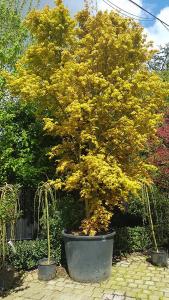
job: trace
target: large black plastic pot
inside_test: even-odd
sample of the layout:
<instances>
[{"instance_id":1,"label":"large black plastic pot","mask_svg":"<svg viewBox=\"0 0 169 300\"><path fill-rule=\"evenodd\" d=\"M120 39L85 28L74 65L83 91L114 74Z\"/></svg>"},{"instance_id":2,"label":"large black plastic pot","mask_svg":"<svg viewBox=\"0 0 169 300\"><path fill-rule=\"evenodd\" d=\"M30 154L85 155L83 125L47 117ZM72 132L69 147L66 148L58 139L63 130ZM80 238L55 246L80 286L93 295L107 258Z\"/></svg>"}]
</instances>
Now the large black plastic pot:
<instances>
[{"instance_id":1,"label":"large black plastic pot","mask_svg":"<svg viewBox=\"0 0 169 300\"><path fill-rule=\"evenodd\" d=\"M76 281L83 282L98 282L107 279L111 274L114 238L115 232L109 234L96 236L75 236L71 234L65 233L67 232L62 232L65 245L66 256L69 274L72 279Z\"/></svg>"},{"instance_id":2,"label":"large black plastic pot","mask_svg":"<svg viewBox=\"0 0 169 300\"><path fill-rule=\"evenodd\" d=\"M154 252L152 249L151 254L151 262L155 265L161 267L168 267L168 252L163 249L160 249L158 252L154 250Z\"/></svg>"},{"instance_id":3,"label":"large black plastic pot","mask_svg":"<svg viewBox=\"0 0 169 300\"><path fill-rule=\"evenodd\" d=\"M49 265L48 263L48 259L46 258L39 260L38 271L38 278L39 280L48 281L54 279L56 275L56 264L54 260L51 260Z\"/></svg>"}]
</instances>

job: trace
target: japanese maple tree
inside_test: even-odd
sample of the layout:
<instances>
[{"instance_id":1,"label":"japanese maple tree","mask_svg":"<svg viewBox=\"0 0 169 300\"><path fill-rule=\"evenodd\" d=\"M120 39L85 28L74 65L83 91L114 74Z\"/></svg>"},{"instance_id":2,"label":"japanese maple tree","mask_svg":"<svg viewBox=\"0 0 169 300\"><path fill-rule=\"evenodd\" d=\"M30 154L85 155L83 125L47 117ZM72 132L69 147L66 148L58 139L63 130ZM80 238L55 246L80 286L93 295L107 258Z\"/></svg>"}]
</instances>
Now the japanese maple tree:
<instances>
[{"instance_id":1,"label":"japanese maple tree","mask_svg":"<svg viewBox=\"0 0 169 300\"><path fill-rule=\"evenodd\" d=\"M12 92L26 101L36 102L39 106L39 112L43 118L44 111L49 110L51 117L45 119L45 130L49 133L60 138L59 143L51 149L50 156L56 158L56 168L57 178L51 182L56 188L68 191L76 191L79 195L79 200L84 202L86 217L82 220L80 230L85 234L94 235L99 232L108 230L114 206L121 207L128 198L129 194L135 194L140 189L142 181L150 181L150 170L154 168L141 153L146 149L148 139L155 137L157 127L161 119L161 113L166 93L166 86L155 73L150 73L146 64L152 55L143 33L143 29L131 19L124 18L114 12L99 12L95 15L91 15L87 9L80 12L74 21L70 16L62 1L58 0L56 8L51 9L47 7L42 11L34 11L27 17L26 24L34 38L34 43L25 53L17 65L17 71L15 75L6 75L9 87Z\"/></svg>"},{"instance_id":2,"label":"japanese maple tree","mask_svg":"<svg viewBox=\"0 0 169 300\"><path fill-rule=\"evenodd\" d=\"M165 118L163 123L161 127L158 128L157 135L159 137L160 141L159 145L153 148L150 155L150 160L153 164L157 166L158 169L155 177L154 180L157 185L160 189L164 191L168 191L169 187L169 112L165 113Z\"/></svg>"}]
</instances>

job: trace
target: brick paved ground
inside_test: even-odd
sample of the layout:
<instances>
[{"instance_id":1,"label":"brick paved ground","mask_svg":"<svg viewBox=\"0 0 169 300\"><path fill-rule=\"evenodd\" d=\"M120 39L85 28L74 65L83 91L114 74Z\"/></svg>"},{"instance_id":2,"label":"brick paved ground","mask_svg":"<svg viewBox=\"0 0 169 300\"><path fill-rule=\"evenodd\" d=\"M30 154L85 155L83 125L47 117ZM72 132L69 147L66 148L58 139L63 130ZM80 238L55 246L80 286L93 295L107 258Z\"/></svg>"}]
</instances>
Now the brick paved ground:
<instances>
[{"instance_id":1,"label":"brick paved ground","mask_svg":"<svg viewBox=\"0 0 169 300\"><path fill-rule=\"evenodd\" d=\"M35 300L89 300L130 300L134 299L161 300L169 299L169 269L160 268L153 266L146 261L146 257L141 255L132 255L120 261L113 265L112 270L112 275L110 279L101 283L89 284L85 284L74 282L67 276L66 277L61 275L56 277L56 279L46 283L44 282L39 282L37 278L37 272L35 271L27 273L26 274L21 286L19 286L8 295L4 297L7 300L26 300L30 299Z\"/></svg>"}]
</instances>

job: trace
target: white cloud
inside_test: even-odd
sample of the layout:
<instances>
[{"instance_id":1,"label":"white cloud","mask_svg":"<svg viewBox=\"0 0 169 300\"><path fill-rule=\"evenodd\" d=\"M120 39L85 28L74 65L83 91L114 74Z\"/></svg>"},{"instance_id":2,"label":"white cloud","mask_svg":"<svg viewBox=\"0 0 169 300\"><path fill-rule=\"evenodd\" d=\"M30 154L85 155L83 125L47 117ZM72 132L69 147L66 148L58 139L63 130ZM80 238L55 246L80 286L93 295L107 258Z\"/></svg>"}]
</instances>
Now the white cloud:
<instances>
[{"instance_id":1,"label":"white cloud","mask_svg":"<svg viewBox=\"0 0 169 300\"><path fill-rule=\"evenodd\" d=\"M167 43L169 43L169 29L167 30L157 19L152 27L145 28L145 33L147 34L148 38L148 40L150 40L154 41L154 45L157 47L161 46L159 45L164 45ZM169 6L164 8L163 8L157 16L158 18L167 23L169 23Z\"/></svg>"},{"instance_id":2,"label":"white cloud","mask_svg":"<svg viewBox=\"0 0 169 300\"><path fill-rule=\"evenodd\" d=\"M156 20L154 24L153 25L149 27L145 27L144 31L147 35L147 39L153 41L155 47L159 47L160 45L164 45L169 42L169 33L160 22ZM136 15L140 17L145 17L145 15L143 11L138 7L133 4L127 0L118 0L120 1L114 0L104 0L108 3L112 3L120 8L125 10L130 13ZM163 8L157 16L159 18L164 21L164 22L169 23L169 6L164 8ZM98 9L101 10L108 10L108 11L112 10L112 8L102 0L98 0ZM135 0L135 2L141 6L143 6L143 0ZM146 17L151 17L146 14Z\"/></svg>"},{"instance_id":3,"label":"white cloud","mask_svg":"<svg viewBox=\"0 0 169 300\"><path fill-rule=\"evenodd\" d=\"M105 2L109 3L111 2L111 3L117 6L121 9L123 9L128 12L134 14L138 16L141 16L142 12L141 9L127 0L119 0L121 1L114 0L110 0L110 2L108 1ZM98 0L98 9L101 10L110 10L108 11L112 10L112 8L102 0ZM137 4L142 5L142 0L135 0L135 1Z\"/></svg>"}]
</instances>

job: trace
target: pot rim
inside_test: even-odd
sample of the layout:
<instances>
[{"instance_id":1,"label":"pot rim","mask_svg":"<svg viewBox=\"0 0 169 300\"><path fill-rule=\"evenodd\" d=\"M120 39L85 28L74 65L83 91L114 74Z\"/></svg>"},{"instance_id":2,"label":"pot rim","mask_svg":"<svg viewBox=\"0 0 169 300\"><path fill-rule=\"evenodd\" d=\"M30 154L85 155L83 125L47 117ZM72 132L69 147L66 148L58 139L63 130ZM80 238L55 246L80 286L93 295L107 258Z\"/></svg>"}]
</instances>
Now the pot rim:
<instances>
[{"instance_id":1,"label":"pot rim","mask_svg":"<svg viewBox=\"0 0 169 300\"><path fill-rule=\"evenodd\" d=\"M168 251L165 249L159 249L159 251L153 250L152 248L151 253L160 254L168 254Z\"/></svg>"},{"instance_id":2,"label":"pot rim","mask_svg":"<svg viewBox=\"0 0 169 300\"><path fill-rule=\"evenodd\" d=\"M111 239L115 236L116 232L114 231L110 233L106 234L93 236L74 235L70 233L67 233L66 230L63 230L62 233L63 238L67 239L78 240L106 240Z\"/></svg>"},{"instance_id":3,"label":"pot rim","mask_svg":"<svg viewBox=\"0 0 169 300\"><path fill-rule=\"evenodd\" d=\"M55 260L52 258L50 259L50 263L48 264L43 264L43 262L48 261L48 258L43 258L39 260L38 264L41 266L47 267L52 265L56 264Z\"/></svg>"}]
</instances>

